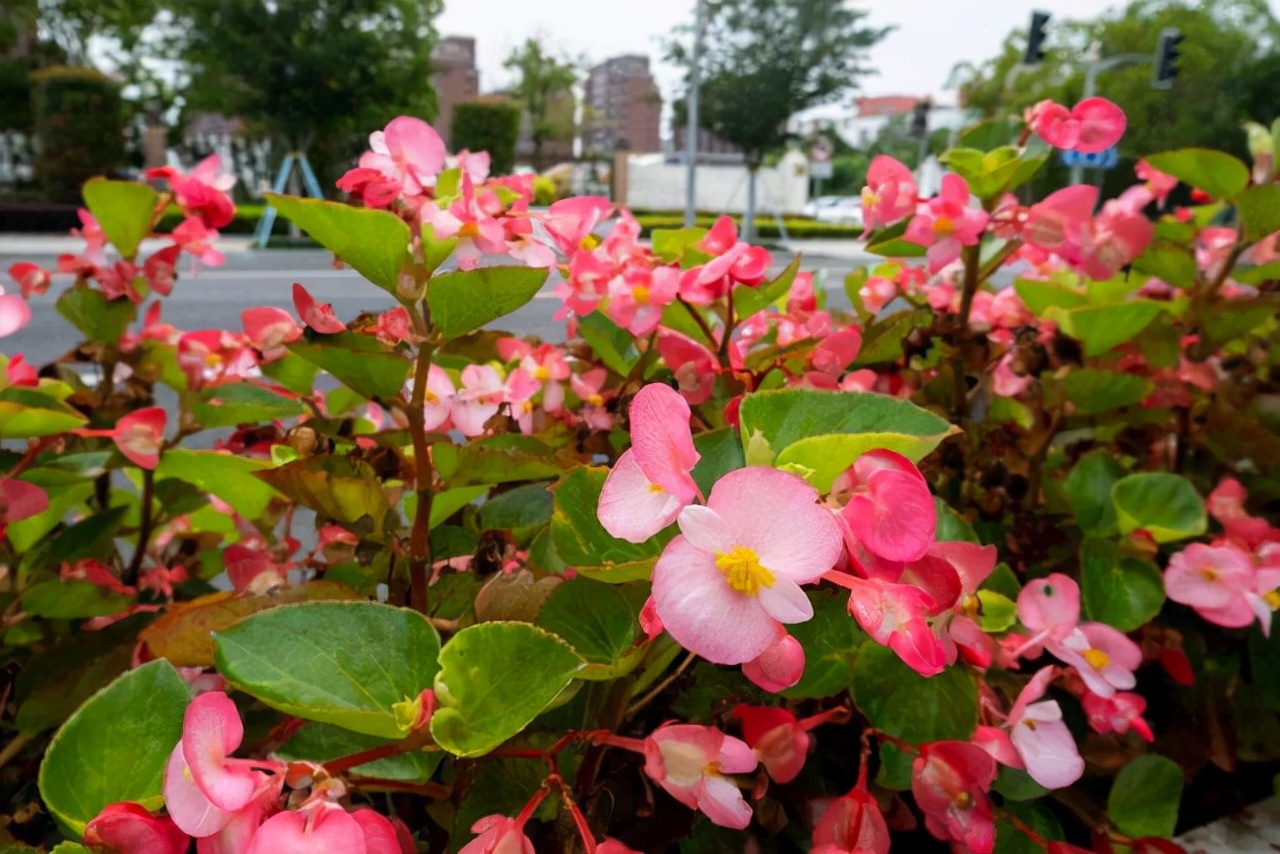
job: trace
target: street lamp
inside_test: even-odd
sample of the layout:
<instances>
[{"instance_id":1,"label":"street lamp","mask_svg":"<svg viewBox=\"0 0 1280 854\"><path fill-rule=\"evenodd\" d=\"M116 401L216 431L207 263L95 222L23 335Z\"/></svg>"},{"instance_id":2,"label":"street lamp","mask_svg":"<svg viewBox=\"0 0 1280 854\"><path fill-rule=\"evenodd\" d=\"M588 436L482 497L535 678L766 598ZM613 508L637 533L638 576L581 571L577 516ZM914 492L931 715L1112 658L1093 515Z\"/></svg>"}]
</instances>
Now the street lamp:
<instances>
[{"instance_id":1,"label":"street lamp","mask_svg":"<svg viewBox=\"0 0 1280 854\"><path fill-rule=\"evenodd\" d=\"M689 79L689 90L686 97L686 188L684 227L689 228L696 226L696 164L698 144L700 70L701 51L705 21L705 7L704 0L695 0L695 27Z\"/></svg>"}]
</instances>

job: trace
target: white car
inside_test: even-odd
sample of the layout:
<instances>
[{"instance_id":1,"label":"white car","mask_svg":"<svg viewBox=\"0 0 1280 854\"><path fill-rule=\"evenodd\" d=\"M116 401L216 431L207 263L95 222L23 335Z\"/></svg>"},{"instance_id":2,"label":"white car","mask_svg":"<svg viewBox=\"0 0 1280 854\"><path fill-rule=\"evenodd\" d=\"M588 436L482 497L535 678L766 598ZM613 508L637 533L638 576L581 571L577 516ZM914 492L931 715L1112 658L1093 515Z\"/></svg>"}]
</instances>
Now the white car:
<instances>
[{"instance_id":1,"label":"white car","mask_svg":"<svg viewBox=\"0 0 1280 854\"><path fill-rule=\"evenodd\" d=\"M864 223L860 197L821 197L812 204L812 213L806 207L806 212L816 220L823 223L846 224L860 227Z\"/></svg>"}]
</instances>

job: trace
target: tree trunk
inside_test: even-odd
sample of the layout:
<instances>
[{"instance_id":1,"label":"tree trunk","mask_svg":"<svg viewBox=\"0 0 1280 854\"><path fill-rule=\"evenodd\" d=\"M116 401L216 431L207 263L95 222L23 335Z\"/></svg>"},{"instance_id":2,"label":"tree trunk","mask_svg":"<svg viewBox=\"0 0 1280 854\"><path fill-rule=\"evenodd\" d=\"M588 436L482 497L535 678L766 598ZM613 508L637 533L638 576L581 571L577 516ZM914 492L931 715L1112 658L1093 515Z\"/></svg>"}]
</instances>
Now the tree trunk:
<instances>
[{"instance_id":1,"label":"tree trunk","mask_svg":"<svg viewBox=\"0 0 1280 854\"><path fill-rule=\"evenodd\" d=\"M759 164L748 165L747 199L743 222L741 240L745 242L754 242L755 238L756 193Z\"/></svg>"}]
</instances>

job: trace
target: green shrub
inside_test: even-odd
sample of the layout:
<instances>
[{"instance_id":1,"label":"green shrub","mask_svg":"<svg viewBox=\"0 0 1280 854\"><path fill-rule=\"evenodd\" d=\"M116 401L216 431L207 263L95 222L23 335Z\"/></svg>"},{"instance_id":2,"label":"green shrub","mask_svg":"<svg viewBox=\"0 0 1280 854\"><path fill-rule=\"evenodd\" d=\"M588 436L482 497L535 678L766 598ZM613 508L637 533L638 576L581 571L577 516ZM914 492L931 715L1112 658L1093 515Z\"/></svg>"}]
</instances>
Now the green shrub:
<instances>
[{"instance_id":1,"label":"green shrub","mask_svg":"<svg viewBox=\"0 0 1280 854\"><path fill-rule=\"evenodd\" d=\"M80 198L80 186L90 177L116 171L124 160L123 115L119 84L94 69L57 66L37 71L31 75L35 130L40 152L35 162L37 179L49 201L74 202Z\"/></svg>"},{"instance_id":2,"label":"green shrub","mask_svg":"<svg viewBox=\"0 0 1280 854\"><path fill-rule=\"evenodd\" d=\"M451 150L488 151L491 158L491 175L509 175L515 164L516 144L519 130L520 112L516 106L507 103L475 102L459 104L454 107L451 145Z\"/></svg>"},{"instance_id":3,"label":"green shrub","mask_svg":"<svg viewBox=\"0 0 1280 854\"><path fill-rule=\"evenodd\" d=\"M31 62L25 59L0 61L0 92L4 93L0 101L0 129L28 134L33 130L30 74L33 67Z\"/></svg>"}]
</instances>

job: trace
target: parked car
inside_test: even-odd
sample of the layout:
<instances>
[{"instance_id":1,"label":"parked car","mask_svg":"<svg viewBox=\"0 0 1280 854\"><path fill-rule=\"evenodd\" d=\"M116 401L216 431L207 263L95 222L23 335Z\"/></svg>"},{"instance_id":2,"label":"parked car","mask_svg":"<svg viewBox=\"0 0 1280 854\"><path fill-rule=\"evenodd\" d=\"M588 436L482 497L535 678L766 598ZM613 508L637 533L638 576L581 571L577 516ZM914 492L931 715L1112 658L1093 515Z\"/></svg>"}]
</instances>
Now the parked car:
<instances>
[{"instance_id":1,"label":"parked car","mask_svg":"<svg viewBox=\"0 0 1280 854\"><path fill-rule=\"evenodd\" d=\"M861 227L864 223L860 197L822 197L818 202L812 215L817 221L827 223L847 224ZM833 200L825 204L820 203L827 198L833 198Z\"/></svg>"},{"instance_id":2,"label":"parked car","mask_svg":"<svg viewBox=\"0 0 1280 854\"><path fill-rule=\"evenodd\" d=\"M809 201L802 209L802 214L808 217L815 218L819 209L832 206L838 203L842 197L838 196L820 196Z\"/></svg>"}]
</instances>

